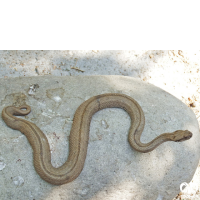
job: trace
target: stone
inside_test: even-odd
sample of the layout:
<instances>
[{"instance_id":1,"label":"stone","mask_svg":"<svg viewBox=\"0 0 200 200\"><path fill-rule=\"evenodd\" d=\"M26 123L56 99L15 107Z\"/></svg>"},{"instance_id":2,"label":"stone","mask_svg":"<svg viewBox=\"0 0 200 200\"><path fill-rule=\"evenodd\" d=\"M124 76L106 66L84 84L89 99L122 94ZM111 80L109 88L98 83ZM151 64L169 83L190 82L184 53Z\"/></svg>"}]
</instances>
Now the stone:
<instances>
[{"instance_id":1,"label":"stone","mask_svg":"<svg viewBox=\"0 0 200 200\"><path fill-rule=\"evenodd\" d=\"M160 134L177 130L188 130L192 132L193 136L190 140L179 143L171 142L167 142L161 145L150 153L141 153L136 151L131 148L127 140L130 123L129 115L121 109L113 108L104 109L100 111L93 116L90 128L88 151L85 163L83 170L77 179L67 184L60 186L54 186L42 180L36 172L33 165L32 149L25 136L20 132L7 127L1 117L0 124L0 154L2 166L0 172L0 199L40 199L51 200L55 199L76 200L82 200L86 199L95 200L101 199L112 200L119 200L124 199L129 200L142 200L146 199L157 200L170 200L179 193L181 183L191 181L198 164L200 152L200 137L198 124L195 116L192 110L176 98L163 90L152 85L130 77L120 76L83 76L69 77L39 76L37 77L30 77L10 78L0 79L0 113L5 106L13 105L19 106L25 103L31 106L32 112L24 118L36 124L46 135L50 144L52 156L52 164L56 167L60 166L67 160L68 152L68 139L75 111L82 102L95 95L106 93L122 93L131 96L139 103L143 110L145 115L145 127L141 139L142 142L149 142Z\"/></svg>"}]
</instances>

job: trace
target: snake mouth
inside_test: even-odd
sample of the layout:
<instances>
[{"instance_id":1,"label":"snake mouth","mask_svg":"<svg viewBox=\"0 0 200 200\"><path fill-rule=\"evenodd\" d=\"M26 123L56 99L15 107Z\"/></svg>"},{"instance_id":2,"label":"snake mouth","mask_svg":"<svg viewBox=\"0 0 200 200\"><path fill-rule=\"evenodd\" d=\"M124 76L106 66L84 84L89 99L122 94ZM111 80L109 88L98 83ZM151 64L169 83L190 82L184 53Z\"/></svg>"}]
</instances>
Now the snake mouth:
<instances>
[{"instance_id":1,"label":"snake mouth","mask_svg":"<svg viewBox=\"0 0 200 200\"><path fill-rule=\"evenodd\" d=\"M181 142L187 140L188 140L193 136L188 136L186 137L185 137L179 140L175 141L176 142Z\"/></svg>"}]
</instances>

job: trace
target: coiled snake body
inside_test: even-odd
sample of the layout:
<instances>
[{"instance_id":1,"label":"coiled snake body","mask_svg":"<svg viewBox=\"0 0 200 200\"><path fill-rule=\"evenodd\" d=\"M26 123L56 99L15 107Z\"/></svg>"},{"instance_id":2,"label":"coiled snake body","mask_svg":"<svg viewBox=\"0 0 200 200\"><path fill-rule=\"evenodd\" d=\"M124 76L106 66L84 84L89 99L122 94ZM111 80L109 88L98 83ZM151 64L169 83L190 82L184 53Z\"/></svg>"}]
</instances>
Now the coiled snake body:
<instances>
[{"instance_id":1,"label":"coiled snake body","mask_svg":"<svg viewBox=\"0 0 200 200\"><path fill-rule=\"evenodd\" d=\"M140 142L140 137L144 127L145 121L144 114L139 104L132 98L123 94L109 93L107 94L103 94L92 97L81 104L76 111L74 117L69 139L69 155L67 161L61 166L57 168L54 168L51 163L51 156L49 144L45 135L35 124L20 118L15 117L14 115L27 115L31 110L30 106L27 105L19 107L9 106L4 108L2 112L2 117L6 124L13 129L21 131L27 138L33 149L34 165L35 169L42 179L52 184L57 185L68 183L78 177L83 168L87 152L87 148L89 136L89 131L91 119L94 113L102 109L115 107L124 109L130 116L131 120L131 124L129 132L128 140L132 148L140 152L149 152L156 148L157 146L166 141L183 141L192 137L192 132L185 130L186 131L179 130L172 133L165 133L160 135L150 142L145 144Z\"/></svg>"}]
</instances>

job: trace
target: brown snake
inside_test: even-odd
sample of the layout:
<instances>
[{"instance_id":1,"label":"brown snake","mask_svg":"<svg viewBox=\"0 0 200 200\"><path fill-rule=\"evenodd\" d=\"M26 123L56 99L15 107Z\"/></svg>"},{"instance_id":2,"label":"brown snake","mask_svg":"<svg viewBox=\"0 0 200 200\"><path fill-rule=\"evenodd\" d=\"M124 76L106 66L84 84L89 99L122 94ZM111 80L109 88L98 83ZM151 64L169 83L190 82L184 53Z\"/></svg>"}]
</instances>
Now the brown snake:
<instances>
[{"instance_id":1,"label":"brown snake","mask_svg":"<svg viewBox=\"0 0 200 200\"><path fill-rule=\"evenodd\" d=\"M2 117L6 124L13 129L21 131L27 138L33 149L34 165L35 169L42 179L52 184L57 185L68 183L78 177L83 168L87 152L90 124L93 114L102 109L107 108L123 108L130 116L131 120L131 124L129 132L128 140L132 148L140 152L149 152L156 148L157 146L166 141L173 141L177 142L186 140L192 138L192 133L186 129L185 131L179 130L172 133L165 133L160 135L150 142L145 144L140 142L140 137L145 125L145 119L144 114L139 104L132 98L123 94L109 93L107 94L103 94L92 97L81 104L76 111L74 117L69 139L69 155L67 161L61 166L57 168L53 167L51 163L51 155L48 141L45 135L35 124L20 118L13 116L26 115L31 111L30 106L26 105L19 107L9 106L4 108L2 112Z\"/></svg>"}]
</instances>

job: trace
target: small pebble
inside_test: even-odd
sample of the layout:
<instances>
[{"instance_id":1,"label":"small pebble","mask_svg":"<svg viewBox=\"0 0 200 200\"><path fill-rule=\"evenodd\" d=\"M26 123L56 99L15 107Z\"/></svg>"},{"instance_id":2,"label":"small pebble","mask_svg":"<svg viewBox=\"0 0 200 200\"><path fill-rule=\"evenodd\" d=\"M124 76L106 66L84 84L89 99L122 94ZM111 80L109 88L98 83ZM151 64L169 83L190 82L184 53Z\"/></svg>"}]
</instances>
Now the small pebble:
<instances>
[{"instance_id":1,"label":"small pebble","mask_svg":"<svg viewBox=\"0 0 200 200\"><path fill-rule=\"evenodd\" d=\"M189 104L191 108L192 107L196 107L196 103L194 102L193 102Z\"/></svg>"},{"instance_id":2,"label":"small pebble","mask_svg":"<svg viewBox=\"0 0 200 200\"><path fill-rule=\"evenodd\" d=\"M151 54L151 55L148 56L151 58L153 58L155 56Z\"/></svg>"}]
</instances>

